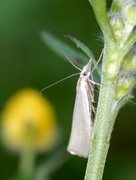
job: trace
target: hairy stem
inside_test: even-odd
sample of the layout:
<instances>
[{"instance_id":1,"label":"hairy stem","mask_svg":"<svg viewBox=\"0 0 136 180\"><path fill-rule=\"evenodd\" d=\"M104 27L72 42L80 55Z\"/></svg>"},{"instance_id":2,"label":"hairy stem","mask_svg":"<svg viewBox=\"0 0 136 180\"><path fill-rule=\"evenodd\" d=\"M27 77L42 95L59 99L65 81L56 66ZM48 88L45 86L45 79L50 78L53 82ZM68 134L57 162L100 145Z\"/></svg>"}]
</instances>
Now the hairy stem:
<instances>
[{"instance_id":1,"label":"hairy stem","mask_svg":"<svg viewBox=\"0 0 136 180\"><path fill-rule=\"evenodd\" d=\"M113 50L105 48L104 58L103 58L102 79L102 84L103 84L100 89L100 92L98 104L94 128L91 141L91 148L89 157L86 171L85 180L101 180L103 175L104 168L107 155L110 143L110 139L111 135L114 125L118 110L119 110L118 101L115 100L115 88L117 80L121 62L120 55L120 50L116 47L115 46Z\"/></svg>"},{"instance_id":2,"label":"hairy stem","mask_svg":"<svg viewBox=\"0 0 136 180\"><path fill-rule=\"evenodd\" d=\"M98 106L97 113L95 121L95 125L92 137L92 141L91 150L88 161L86 173L85 178L87 180L101 180L102 178L105 162L109 147L111 133L114 125L115 120L117 113L113 113L116 103L114 99L114 88L111 86L108 87L104 86L101 89L100 93Z\"/></svg>"},{"instance_id":3,"label":"hairy stem","mask_svg":"<svg viewBox=\"0 0 136 180\"><path fill-rule=\"evenodd\" d=\"M106 5L106 1L104 0L89 0L89 1L93 8L97 21L103 33L104 37L107 40L105 41L115 42L115 40L113 32L108 19Z\"/></svg>"}]
</instances>

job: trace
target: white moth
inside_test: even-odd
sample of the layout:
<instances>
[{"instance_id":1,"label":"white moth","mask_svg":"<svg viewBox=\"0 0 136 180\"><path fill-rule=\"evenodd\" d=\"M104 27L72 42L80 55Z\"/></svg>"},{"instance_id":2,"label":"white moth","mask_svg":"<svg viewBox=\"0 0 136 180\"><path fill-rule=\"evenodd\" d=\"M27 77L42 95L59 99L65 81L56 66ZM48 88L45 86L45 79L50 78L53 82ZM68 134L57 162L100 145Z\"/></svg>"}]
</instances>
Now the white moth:
<instances>
[{"instance_id":1,"label":"white moth","mask_svg":"<svg viewBox=\"0 0 136 180\"><path fill-rule=\"evenodd\" d=\"M68 57L64 52L64 54L69 62L76 68L80 70L81 71L79 79L77 83L76 92L76 96L74 110L73 115L72 128L69 143L67 149L71 154L80 156L84 157L88 157L90 148L91 140L91 136L93 127L92 116L92 112L94 112L94 109L92 104L94 100L94 84L101 85L93 81L93 78L92 73L94 69L95 69L101 58L103 51L103 49L99 59L93 68L91 72L91 66L92 60L90 59L88 63L84 66L83 70L82 70L75 65ZM76 73L66 77L46 87L41 90L41 93L45 90L63 81L79 74L80 73Z\"/></svg>"},{"instance_id":2,"label":"white moth","mask_svg":"<svg viewBox=\"0 0 136 180\"><path fill-rule=\"evenodd\" d=\"M69 152L72 154L84 157L88 157L90 148L91 138L93 124L92 121L92 117L93 107L92 103L94 100L94 94L93 89L94 89L93 85L94 83L92 73L90 69L91 65L91 59L84 67L80 74L79 81L78 79L76 90L76 96L74 110L73 115L72 128L69 143L67 148L68 152Z\"/></svg>"}]
</instances>

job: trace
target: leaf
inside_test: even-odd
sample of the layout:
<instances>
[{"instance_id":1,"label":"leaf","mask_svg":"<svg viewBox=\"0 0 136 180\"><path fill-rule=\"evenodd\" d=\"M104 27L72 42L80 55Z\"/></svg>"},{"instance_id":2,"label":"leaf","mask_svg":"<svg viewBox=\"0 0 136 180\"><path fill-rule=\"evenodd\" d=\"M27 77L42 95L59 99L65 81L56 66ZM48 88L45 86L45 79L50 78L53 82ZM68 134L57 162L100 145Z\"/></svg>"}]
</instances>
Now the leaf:
<instances>
[{"instance_id":1,"label":"leaf","mask_svg":"<svg viewBox=\"0 0 136 180\"><path fill-rule=\"evenodd\" d=\"M81 68L87 63L89 59L81 52L75 51L74 48L71 47L47 31L43 31L42 33L41 31L41 35L42 39L47 46L51 49L57 54L61 57L65 59L68 57L68 60L69 58L71 62L78 66L80 65L82 66ZM98 68L95 69L98 70L93 72L93 76L95 81L99 82L100 78L99 72ZM90 56L92 57L91 54L92 54L90 50L88 49L87 48L84 44L77 40L78 46L80 43L80 48L82 45L82 50L84 45L84 52L85 51L87 51ZM93 58L93 62L96 63L94 59L95 58Z\"/></svg>"},{"instance_id":2,"label":"leaf","mask_svg":"<svg viewBox=\"0 0 136 180\"><path fill-rule=\"evenodd\" d=\"M81 49L89 58L90 59L92 59L93 66L95 66L96 62L96 61L92 52L86 45L74 37L69 35L64 36L68 38L75 43L77 47ZM98 65L94 68L96 68L98 74L100 75L100 70Z\"/></svg>"},{"instance_id":3,"label":"leaf","mask_svg":"<svg viewBox=\"0 0 136 180\"><path fill-rule=\"evenodd\" d=\"M94 56L90 49L83 43L74 37L69 35L64 36L70 39L70 40L74 42L77 46L79 48L90 58L93 59L94 64L97 62L94 60Z\"/></svg>"},{"instance_id":4,"label":"leaf","mask_svg":"<svg viewBox=\"0 0 136 180\"><path fill-rule=\"evenodd\" d=\"M81 61L82 66L88 62L88 59L83 53L77 52L72 48L66 44L50 33L46 31L43 31L41 34L41 36L43 40L50 49L51 49L57 54L61 57L65 59L66 59L65 53L67 55L68 55L72 62L78 65L78 61Z\"/></svg>"}]
</instances>

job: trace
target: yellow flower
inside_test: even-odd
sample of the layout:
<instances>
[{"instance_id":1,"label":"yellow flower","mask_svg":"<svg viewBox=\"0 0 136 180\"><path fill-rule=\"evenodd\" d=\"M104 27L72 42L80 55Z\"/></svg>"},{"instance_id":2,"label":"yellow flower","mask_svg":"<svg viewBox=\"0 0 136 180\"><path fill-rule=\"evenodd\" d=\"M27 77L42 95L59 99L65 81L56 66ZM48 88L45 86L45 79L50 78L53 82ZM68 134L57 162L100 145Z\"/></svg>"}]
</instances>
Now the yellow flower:
<instances>
[{"instance_id":1,"label":"yellow flower","mask_svg":"<svg viewBox=\"0 0 136 180\"><path fill-rule=\"evenodd\" d=\"M31 89L24 89L16 94L8 101L4 110L2 114L2 133L3 143L11 149L18 150L18 151L25 150L42 151L46 151L48 150L54 145L56 138L55 139L57 132L56 121L54 111L52 107L48 101L42 97L38 91Z\"/></svg>"}]
</instances>

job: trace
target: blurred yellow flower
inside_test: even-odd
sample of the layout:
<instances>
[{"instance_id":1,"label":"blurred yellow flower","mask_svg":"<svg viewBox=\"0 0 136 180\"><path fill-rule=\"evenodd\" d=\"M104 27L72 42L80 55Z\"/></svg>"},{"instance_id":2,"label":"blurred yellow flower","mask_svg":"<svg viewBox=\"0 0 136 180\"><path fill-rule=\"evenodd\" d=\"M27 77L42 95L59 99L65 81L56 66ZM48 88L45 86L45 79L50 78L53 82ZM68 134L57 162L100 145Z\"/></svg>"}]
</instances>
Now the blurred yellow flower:
<instances>
[{"instance_id":1,"label":"blurred yellow flower","mask_svg":"<svg viewBox=\"0 0 136 180\"><path fill-rule=\"evenodd\" d=\"M50 149L54 144L56 139L57 129L55 115L54 111L52 107L48 101L43 97L42 97L38 91L31 89L24 89L19 92L12 97L7 103L5 108L2 114L2 135L3 143L11 149L20 151L25 150L42 151L46 151Z\"/></svg>"}]
</instances>

